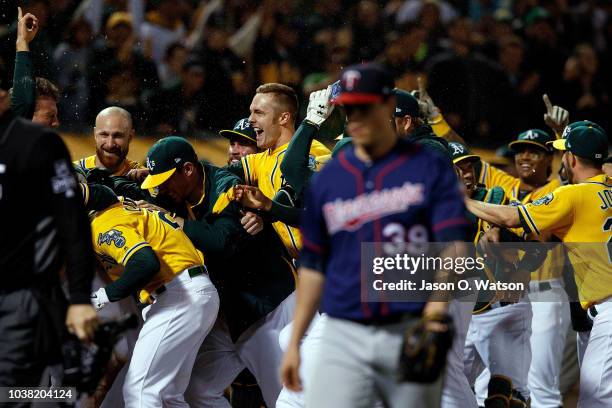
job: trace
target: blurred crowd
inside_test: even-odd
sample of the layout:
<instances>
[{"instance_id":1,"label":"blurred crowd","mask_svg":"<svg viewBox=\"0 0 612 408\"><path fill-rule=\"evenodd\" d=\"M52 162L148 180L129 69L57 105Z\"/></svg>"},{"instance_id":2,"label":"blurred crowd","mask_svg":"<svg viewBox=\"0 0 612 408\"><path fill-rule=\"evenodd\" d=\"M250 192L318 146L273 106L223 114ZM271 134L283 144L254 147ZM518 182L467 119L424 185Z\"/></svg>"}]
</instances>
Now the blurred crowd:
<instances>
[{"instance_id":1,"label":"blurred crowd","mask_svg":"<svg viewBox=\"0 0 612 408\"><path fill-rule=\"evenodd\" d=\"M604 74L612 69L612 2L607 0L360 0L43 0L4 1L0 17L0 87L11 87L15 54L17 4L38 18L41 30L31 45L36 75L51 79L61 88L60 109L63 129L81 131L89 128L96 113L108 105L122 106L134 114L137 128L150 134L189 134L214 132L227 127L246 114L254 89L261 83L278 82L293 86L302 97L333 82L343 66L360 61L378 60L393 72L398 88L417 89L416 76L425 76L430 94L451 126L470 143L493 147L514 138L520 129L541 127L543 113L542 94L547 93L553 102L568 109L575 119L590 119L609 129L612 76Z\"/></svg>"}]
</instances>

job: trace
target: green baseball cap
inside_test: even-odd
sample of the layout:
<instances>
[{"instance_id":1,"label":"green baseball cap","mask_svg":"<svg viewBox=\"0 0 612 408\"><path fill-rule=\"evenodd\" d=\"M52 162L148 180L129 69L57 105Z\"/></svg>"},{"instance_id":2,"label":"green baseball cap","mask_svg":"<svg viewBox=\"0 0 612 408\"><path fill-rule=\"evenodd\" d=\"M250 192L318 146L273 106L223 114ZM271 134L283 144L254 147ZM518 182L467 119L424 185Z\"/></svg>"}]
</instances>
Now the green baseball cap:
<instances>
[{"instance_id":1,"label":"green baseball cap","mask_svg":"<svg viewBox=\"0 0 612 408\"><path fill-rule=\"evenodd\" d=\"M582 120L580 121L572 122L565 127L561 136L563 138L564 138L569 134L571 130L577 127L584 126L590 126L595 128L605 133L604 129L598 124L594 122L587 120Z\"/></svg>"},{"instance_id":2,"label":"green baseball cap","mask_svg":"<svg viewBox=\"0 0 612 408\"><path fill-rule=\"evenodd\" d=\"M229 139L234 136L238 136L243 138L247 140L251 143L257 143L256 134L247 117L237 121L232 130L220 130L219 134Z\"/></svg>"},{"instance_id":3,"label":"green baseball cap","mask_svg":"<svg viewBox=\"0 0 612 408\"><path fill-rule=\"evenodd\" d=\"M171 136L160 139L152 146L147 154L146 166L149 170L149 174L141 185L141 189L148 189L160 186L166 181L186 162L196 163L198 159L194 149L190 143L184 138L176 136Z\"/></svg>"},{"instance_id":4,"label":"green baseball cap","mask_svg":"<svg viewBox=\"0 0 612 408\"><path fill-rule=\"evenodd\" d=\"M460 143L456 142L448 142L448 149L450 153L452 159L453 165L461 161L468 159L474 162L480 160L479 156L472 154L466 146Z\"/></svg>"},{"instance_id":5,"label":"green baseball cap","mask_svg":"<svg viewBox=\"0 0 612 408\"><path fill-rule=\"evenodd\" d=\"M413 117L419 117L419 108L418 101L413 95L406 91L398 88L394 88L392 92L396 99L396 104L394 114L395 117L402 117L407 115Z\"/></svg>"},{"instance_id":6,"label":"green baseball cap","mask_svg":"<svg viewBox=\"0 0 612 408\"><path fill-rule=\"evenodd\" d=\"M570 130L566 138L553 141L553 148L560 150L568 150L577 156L589 159L603 161L608 157L608 138L605 132L593 126L577 126Z\"/></svg>"},{"instance_id":7,"label":"green baseball cap","mask_svg":"<svg viewBox=\"0 0 612 408\"><path fill-rule=\"evenodd\" d=\"M508 146L512 149L522 144L525 145L525 144L534 145L539 147L547 152L552 152L551 148L547 144L547 142L551 142L554 139L548 133L543 130L539 129L531 129L524 132L520 133L515 141L509 143Z\"/></svg>"}]
</instances>

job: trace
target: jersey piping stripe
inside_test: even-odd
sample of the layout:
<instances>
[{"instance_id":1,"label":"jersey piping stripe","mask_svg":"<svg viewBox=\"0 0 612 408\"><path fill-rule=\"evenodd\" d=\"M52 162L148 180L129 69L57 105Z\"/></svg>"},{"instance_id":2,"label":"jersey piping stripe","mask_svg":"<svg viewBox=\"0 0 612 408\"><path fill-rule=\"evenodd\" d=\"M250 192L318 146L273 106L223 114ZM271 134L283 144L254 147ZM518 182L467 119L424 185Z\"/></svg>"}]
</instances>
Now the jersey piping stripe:
<instances>
[{"instance_id":1,"label":"jersey piping stripe","mask_svg":"<svg viewBox=\"0 0 612 408\"><path fill-rule=\"evenodd\" d=\"M532 232L534 232L538 235L540 235L540 232L532 218L527 209L524 205L521 205L518 207L528 223Z\"/></svg>"},{"instance_id":2,"label":"jersey piping stripe","mask_svg":"<svg viewBox=\"0 0 612 408\"><path fill-rule=\"evenodd\" d=\"M130 249L128 250L122 259L121 264L124 265L129 259L136 251L136 250L146 246L150 246L149 242L144 241L135 245Z\"/></svg>"},{"instance_id":3,"label":"jersey piping stripe","mask_svg":"<svg viewBox=\"0 0 612 408\"><path fill-rule=\"evenodd\" d=\"M485 162L483 162L482 170L481 172L480 183L482 184L486 184L486 181L489 164Z\"/></svg>"},{"instance_id":4,"label":"jersey piping stripe","mask_svg":"<svg viewBox=\"0 0 612 408\"><path fill-rule=\"evenodd\" d=\"M251 175L250 168L248 163L248 159L246 157L241 159L243 164L244 164L243 168L244 168L246 180L248 185L250 185L252 184L251 179Z\"/></svg>"},{"instance_id":5,"label":"jersey piping stripe","mask_svg":"<svg viewBox=\"0 0 612 408\"><path fill-rule=\"evenodd\" d=\"M274 184L274 176L277 169L278 168L279 160L283 156L286 151L286 150L287 149L283 150L277 155L273 169L270 175L270 182L273 188L276 188Z\"/></svg>"},{"instance_id":6,"label":"jersey piping stripe","mask_svg":"<svg viewBox=\"0 0 612 408\"><path fill-rule=\"evenodd\" d=\"M294 237L290 227L288 225L284 224L283 224L287 230L292 243L292 245L296 252L299 252L299 248L298 248Z\"/></svg>"}]
</instances>

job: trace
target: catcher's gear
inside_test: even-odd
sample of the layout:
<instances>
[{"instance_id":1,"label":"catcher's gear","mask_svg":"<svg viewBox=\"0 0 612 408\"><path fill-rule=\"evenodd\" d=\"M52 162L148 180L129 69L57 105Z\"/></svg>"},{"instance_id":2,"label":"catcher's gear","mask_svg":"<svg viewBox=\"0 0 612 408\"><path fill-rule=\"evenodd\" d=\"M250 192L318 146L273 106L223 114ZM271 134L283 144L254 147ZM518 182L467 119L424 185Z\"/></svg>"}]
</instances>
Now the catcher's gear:
<instances>
[{"instance_id":1,"label":"catcher's gear","mask_svg":"<svg viewBox=\"0 0 612 408\"><path fill-rule=\"evenodd\" d=\"M451 348L454 335L454 330L451 317L447 315L435 318L424 318L412 326L408 328L404 334L400 357L399 372L399 380L408 382L429 383L434 382L440 375L445 367L447 352ZM428 322L438 322L443 330L435 331L428 327Z\"/></svg>"},{"instance_id":2,"label":"catcher's gear","mask_svg":"<svg viewBox=\"0 0 612 408\"><path fill-rule=\"evenodd\" d=\"M101 288L92 294L90 298L92 304L97 311L101 309L107 304L110 302L104 288Z\"/></svg>"},{"instance_id":3,"label":"catcher's gear","mask_svg":"<svg viewBox=\"0 0 612 408\"><path fill-rule=\"evenodd\" d=\"M334 107L330 102L330 97L332 89L330 85L326 89L310 93L309 103L307 109L306 120L318 127L331 115Z\"/></svg>"},{"instance_id":4,"label":"catcher's gear","mask_svg":"<svg viewBox=\"0 0 612 408\"><path fill-rule=\"evenodd\" d=\"M565 109L559 106L552 104L547 94L543 94L543 98L547 111L544 115L544 121L550 128L554 130L557 135L561 135L563 131L569 122L569 112Z\"/></svg>"}]
</instances>

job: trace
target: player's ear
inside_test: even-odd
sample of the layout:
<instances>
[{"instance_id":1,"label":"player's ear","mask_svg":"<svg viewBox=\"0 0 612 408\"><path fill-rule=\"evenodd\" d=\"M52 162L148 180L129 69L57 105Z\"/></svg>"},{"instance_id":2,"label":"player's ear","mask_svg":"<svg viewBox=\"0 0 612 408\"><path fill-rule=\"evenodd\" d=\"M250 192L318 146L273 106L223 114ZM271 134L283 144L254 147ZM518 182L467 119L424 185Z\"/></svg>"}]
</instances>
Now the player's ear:
<instances>
[{"instance_id":1,"label":"player's ear","mask_svg":"<svg viewBox=\"0 0 612 408\"><path fill-rule=\"evenodd\" d=\"M187 176L191 176L195 170L195 168L194 164L190 162L187 162L183 164L183 168L182 169L183 173Z\"/></svg>"},{"instance_id":2,"label":"player's ear","mask_svg":"<svg viewBox=\"0 0 612 408\"><path fill-rule=\"evenodd\" d=\"M284 126L290 123L291 118L291 114L288 112L281 112L279 116L279 124Z\"/></svg>"},{"instance_id":3,"label":"player's ear","mask_svg":"<svg viewBox=\"0 0 612 408\"><path fill-rule=\"evenodd\" d=\"M406 121L404 126L404 130L407 131L411 126L413 122L413 118L412 117L407 115L408 116L405 116Z\"/></svg>"}]
</instances>

